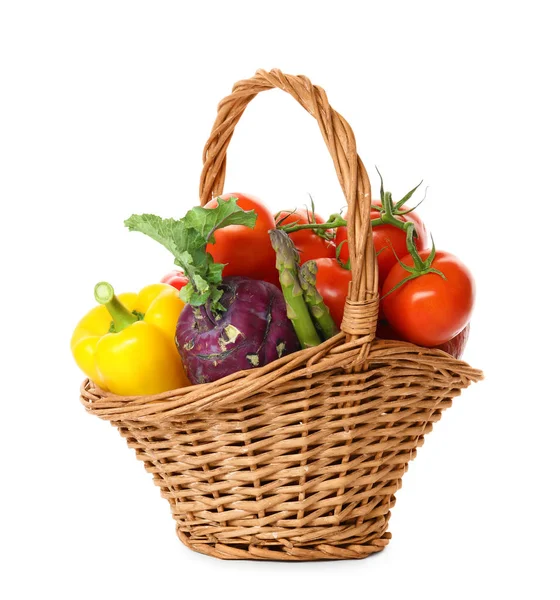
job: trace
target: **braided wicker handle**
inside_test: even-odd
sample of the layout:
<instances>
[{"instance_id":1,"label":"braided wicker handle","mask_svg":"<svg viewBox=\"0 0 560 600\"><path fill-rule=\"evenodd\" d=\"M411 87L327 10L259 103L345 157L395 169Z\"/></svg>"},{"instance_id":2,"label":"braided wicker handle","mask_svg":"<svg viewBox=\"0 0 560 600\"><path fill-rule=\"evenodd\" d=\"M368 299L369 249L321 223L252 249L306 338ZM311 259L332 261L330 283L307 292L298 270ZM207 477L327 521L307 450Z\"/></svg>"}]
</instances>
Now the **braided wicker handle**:
<instances>
[{"instance_id":1,"label":"braided wicker handle","mask_svg":"<svg viewBox=\"0 0 560 600\"><path fill-rule=\"evenodd\" d=\"M325 92L322 88L315 86L304 76L286 75L275 69L269 72L260 70L250 79L240 81L235 84L231 94L222 100L218 106L218 113L203 154L203 167L200 183L200 201L202 206L223 192L225 178L227 149L236 125L250 101L260 92L278 87L292 96L316 119L334 164L338 178L348 204L348 240L352 279L345 307L342 329L350 338L367 335L375 335L379 300L378 291L377 262L373 247L370 224L371 187L366 170L357 153L354 134L346 120L330 106Z\"/></svg>"}]
</instances>

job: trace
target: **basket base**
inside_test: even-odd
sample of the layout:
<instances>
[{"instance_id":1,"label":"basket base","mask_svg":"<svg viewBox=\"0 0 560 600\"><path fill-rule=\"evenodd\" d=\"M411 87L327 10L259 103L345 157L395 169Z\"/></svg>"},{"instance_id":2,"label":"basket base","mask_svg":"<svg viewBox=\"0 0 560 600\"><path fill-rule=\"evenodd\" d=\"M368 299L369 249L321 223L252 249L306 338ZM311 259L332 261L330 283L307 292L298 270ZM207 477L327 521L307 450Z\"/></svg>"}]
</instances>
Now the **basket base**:
<instances>
[{"instance_id":1,"label":"basket base","mask_svg":"<svg viewBox=\"0 0 560 600\"><path fill-rule=\"evenodd\" d=\"M177 526L177 534L182 543L190 549L203 554L226 560L259 560L282 561L308 561L331 560L362 559L381 551L387 546L391 538L391 533L385 532L379 537L372 539L367 542L356 545L345 545L320 544L304 547L243 545L239 544L231 545L220 543L208 543L195 541Z\"/></svg>"}]
</instances>

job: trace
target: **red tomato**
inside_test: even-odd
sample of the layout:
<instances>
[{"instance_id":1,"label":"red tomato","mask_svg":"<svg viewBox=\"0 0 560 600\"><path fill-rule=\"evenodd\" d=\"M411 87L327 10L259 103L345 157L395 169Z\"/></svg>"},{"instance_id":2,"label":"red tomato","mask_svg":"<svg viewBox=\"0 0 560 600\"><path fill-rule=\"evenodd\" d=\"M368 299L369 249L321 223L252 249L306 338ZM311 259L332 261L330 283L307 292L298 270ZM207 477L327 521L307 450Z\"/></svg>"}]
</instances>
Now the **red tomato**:
<instances>
[{"instance_id":1,"label":"red tomato","mask_svg":"<svg viewBox=\"0 0 560 600\"><path fill-rule=\"evenodd\" d=\"M215 243L207 245L207 250L212 256L215 262L226 264L223 272L223 276L230 276L237 275L270 282L278 285L278 273L276 267L276 256L269 239L268 231L275 227L273 215L258 198L244 194L234 193L220 196L224 201L234 197L238 199L237 205L244 210L254 210L257 215L256 223L253 229L239 225L231 225L215 232ZM217 202L214 198L205 207L212 208L217 207Z\"/></svg>"},{"instance_id":2,"label":"red tomato","mask_svg":"<svg viewBox=\"0 0 560 600\"><path fill-rule=\"evenodd\" d=\"M311 230L302 230L289 234L300 254L300 263L303 264L309 260L321 258L335 258L336 254L336 245L331 241L326 240L315 233ZM283 211L278 214L276 218L277 223L281 221L282 226L295 223L302 224L312 223L311 219L312 215L304 208L300 208L295 211ZM315 214L315 222L320 223L326 222L319 215Z\"/></svg>"},{"instance_id":3,"label":"red tomato","mask_svg":"<svg viewBox=\"0 0 560 600\"><path fill-rule=\"evenodd\" d=\"M397 262L395 254L400 258L408 254L405 232L392 225L388 224L377 226L372 228L373 241L377 257L379 277L379 288L381 288L390 270ZM419 251L428 248L428 233L421 219L413 212L395 218L403 222L414 222L417 235L416 246ZM336 241L337 246L346 241L341 247L340 258L345 263L349 257L349 250L347 240L347 231L346 227L337 228ZM372 205L371 213L371 219L379 218L380 214ZM374 200L373 205L381 206L380 201ZM406 211L406 206L401 208Z\"/></svg>"},{"instance_id":4,"label":"red tomato","mask_svg":"<svg viewBox=\"0 0 560 600\"><path fill-rule=\"evenodd\" d=\"M469 322L474 304L475 290L474 280L468 268L456 257L444 251L437 251L431 266L443 273L446 279L435 273L426 274L409 281L385 297L382 301L383 312L392 327L403 339L422 346L431 347L446 343L459 333ZM381 294L383 296L410 274L398 263L390 271L384 283ZM401 259L405 265L413 266L413 258L409 255ZM424 261L430 253L427 249L418 253Z\"/></svg>"},{"instance_id":5,"label":"red tomato","mask_svg":"<svg viewBox=\"0 0 560 600\"><path fill-rule=\"evenodd\" d=\"M166 275L161 279L161 282L172 286L179 290L180 290L188 283L188 279L185 276L183 270L172 270Z\"/></svg>"},{"instance_id":6,"label":"red tomato","mask_svg":"<svg viewBox=\"0 0 560 600\"><path fill-rule=\"evenodd\" d=\"M316 260L317 265L316 286L338 327L341 325L345 303L348 292L349 283L351 279L351 271L342 267L336 259L328 258L321 258Z\"/></svg>"},{"instance_id":7,"label":"red tomato","mask_svg":"<svg viewBox=\"0 0 560 600\"><path fill-rule=\"evenodd\" d=\"M436 346L435 347L446 352L457 359L461 358L466 347L470 330L470 323L466 323L468 324L456 335L446 343ZM376 337L380 339L391 340L402 340L401 336L397 333L394 330L385 320L380 320L377 327Z\"/></svg>"}]
</instances>

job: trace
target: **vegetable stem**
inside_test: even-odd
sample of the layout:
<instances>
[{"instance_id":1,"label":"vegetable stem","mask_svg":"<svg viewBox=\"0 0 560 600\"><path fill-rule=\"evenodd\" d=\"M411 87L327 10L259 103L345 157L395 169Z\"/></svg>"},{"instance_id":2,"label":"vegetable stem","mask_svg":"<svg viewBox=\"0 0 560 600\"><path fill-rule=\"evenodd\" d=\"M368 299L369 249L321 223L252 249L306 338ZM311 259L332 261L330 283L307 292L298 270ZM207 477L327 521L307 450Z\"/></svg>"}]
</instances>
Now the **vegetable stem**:
<instances>
[{"instance_id":1,"label":"vegetable stem","mask_svg":"<svg viewBox=\"0 0 560 600\"><path fill-rule=\"evenodd\" d=\"M298 339L303 348L320 345L321 340L312 319L305 301L299 275L299 255L292 241L284 231L274 229L269 232L272 246L277 256L276 266L279 272L281 285L287 309L287 316L291 320Z\"/></svg>"},{"instance_id":2,"label":"vegetable stem","mask_svg":"<svg viewBox=\"0 0 560 600\"><path fill-rule=\"evenodd\" d=\"M406 242L407 248L409 252L413 259L416 269L421 270L425 267L424 262L420 256L416 247L414 240L415 231L413 222L408 222L405 227L406 237Z\"/></svg>"},{"instance_id":3,"label":"vegetable stem","mask_svg":"<svg viewBox=\"0 0 560 600\"><path fill-rule=\"evenodd\" d=\"M305 301L318 330L322 335L323 340L329 339L338 333L339 331L330 313L329 309L325 304L323 299L316 286L317 263L313 259L303 264L300 269L300 280L303 291Z\"/></svg>"},{"instance_id":4,"label":"vegetable stem","mask_svg":"<svg viewBox=\"0 0 560 600\"><path fill-rule=\"evenodd\" d=\"M125 307L115 295L113 286L106 282L99 282L94 289L94 294L96 301L100 304L105 306L113 319L113 329L116 334L140 319L140 315L134 314Z\"/></svg>"},{"instance_id":5,"label":"vegetable stem","mask_svg":"<svg viewBox=\"0 0 560 600\"><path fill-rule=\"evenodd\" d=\"M278 225L277 228L282 230L289 234L297 231L311 229L315 231L322 231L347 225L347 221L339 214L332 214L325 223L318 223L314 222L298 224L299 223L291 223L287 225Z\"/></svg>"},{"instance_id":6,"label":"vegetable stem","mask_svg":"<svg viewBox=\"0 0 560 600\"><path fill-rule=\"evenodd\" d=\"M412 239L413 228L411 226L407 231L407 244L415 266L411 267L404 264L399 257L395 255L399 264L409 275L399 282L381 297L381 301L409 281L416 278L429 273L437 274L445 280L446 278L445 273L431 266L436 254L436 249L432 237L432 249L427 258L423 260L418 252Z\"/></svg>"}]
</instances>

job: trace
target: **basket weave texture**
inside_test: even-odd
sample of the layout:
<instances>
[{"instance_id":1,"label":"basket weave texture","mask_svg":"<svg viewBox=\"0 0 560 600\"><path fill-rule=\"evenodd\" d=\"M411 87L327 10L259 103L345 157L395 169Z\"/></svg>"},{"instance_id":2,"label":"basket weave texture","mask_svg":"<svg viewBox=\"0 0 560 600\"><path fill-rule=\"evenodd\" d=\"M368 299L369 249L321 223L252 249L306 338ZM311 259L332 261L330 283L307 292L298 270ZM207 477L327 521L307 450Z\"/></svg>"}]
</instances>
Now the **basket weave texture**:
<instances>
[{"instance_id":1,"label":"basket weave texture","mask_svg":"<svg viewBox=\"0 0 560 600\"><path fill-rule=\"evenodd\" d=\"M218 115L205 150L200 190L201 205L223 192L227 148L235 127L249 102L260 92L279 87L298 101L317 120L348 203L348 239L353 275L340 334L317 347L301 350L263 367L236 373L217 381L153 396L123 397L105 392L86 379L80 392L85 409L118 427L170 504L180 540L194 550L224 559L258 559L305 560L361 558L383 549L389 542L388 522L403 475L432 426L463 388L483 377L481 372L441 351L418 347L409 343L374 339L378 310L377 267L369 228L371 191L368 175L357 153L354 135L348 123L330 107L325 92L302 76L290 76L277 71L258 71L253 78L238 82L218 107Z\"/></svg>"}]
</instances>

